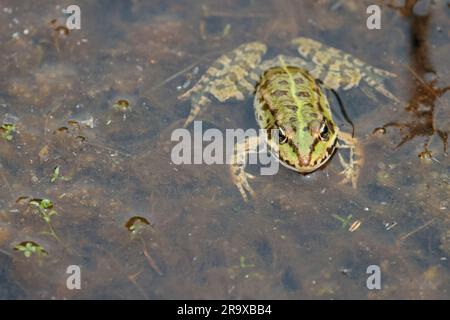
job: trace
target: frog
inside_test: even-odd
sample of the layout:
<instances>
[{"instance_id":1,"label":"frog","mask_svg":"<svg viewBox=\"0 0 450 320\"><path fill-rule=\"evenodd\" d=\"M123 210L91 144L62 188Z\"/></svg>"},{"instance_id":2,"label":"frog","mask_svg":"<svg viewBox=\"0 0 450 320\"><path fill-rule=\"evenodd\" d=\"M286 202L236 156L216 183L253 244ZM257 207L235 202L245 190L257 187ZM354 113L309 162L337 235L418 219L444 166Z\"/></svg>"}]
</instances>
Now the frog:
<instances>
[{"instance_id":1,"label":"frog","mask_svg":"<svg viewBox=\"0 0 450 320\"><path fill-rule=\"evenodd\" d=\"M332 157L336 150L348 149L349 156L347 161L339 151L338 156L343 169L340 173L344 176L340 183L349 183L353 188L357 188L358 177L364 162L363 151L358 139L351 133L341 131L334 121L326 92L330 91L345 90L359 87L372 98L375 91L395 103L400 103L399 99L387 89L384 83L387 79L396 77L396 74L370 65L348 53L310 38L299 37L291 40L291 45L297 48L298 55L290 56L279 54L272 58L264 59L268 47L265 43L258 41L245 43L216 59L194 85L190 89L178 96L181 101L189 100L191 105L190 112L184 123L185 128L215 100L221 103L246 100L254 96L253 105L257 124L266 133L261 137L248 137L243 141L237 142L230 162L230 175L245 202L256 196L255 192L249 183L255 176L245 171L246 165L245 160L249 153L262 151L258 148L264 141L269 150L282 165L304 175L309 174L324 166ZM276 129L278 134L269 134Z\"/></svg>"}]
</instances>

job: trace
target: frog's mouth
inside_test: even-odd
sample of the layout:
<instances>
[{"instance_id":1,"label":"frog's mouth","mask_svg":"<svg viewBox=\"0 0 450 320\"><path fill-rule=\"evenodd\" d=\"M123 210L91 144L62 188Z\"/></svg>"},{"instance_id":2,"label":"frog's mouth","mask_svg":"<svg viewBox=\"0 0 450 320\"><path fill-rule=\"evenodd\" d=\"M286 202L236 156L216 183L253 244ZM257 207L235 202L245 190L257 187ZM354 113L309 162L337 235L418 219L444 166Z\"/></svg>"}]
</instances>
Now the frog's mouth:
<instances>
[{"instance_id":1,"label":"frog's mouth","mask_svg":"<svg viewBox=\"0 0 450 320\"><path fill-rule=\"evenodd\" d=\"M285 167L294 171L304 174L312 173L318 169L330 159L334 153L336 149L337 139L336 139L335 143L331 146L325 155L325 156L318 160L316 160L316 163L312 166L294 166L285 162L282 160L280 160L278 152L273 152L271 149L271 154ZM297 162L301 164L301 161Z\"/></svg>"}]
</instances>

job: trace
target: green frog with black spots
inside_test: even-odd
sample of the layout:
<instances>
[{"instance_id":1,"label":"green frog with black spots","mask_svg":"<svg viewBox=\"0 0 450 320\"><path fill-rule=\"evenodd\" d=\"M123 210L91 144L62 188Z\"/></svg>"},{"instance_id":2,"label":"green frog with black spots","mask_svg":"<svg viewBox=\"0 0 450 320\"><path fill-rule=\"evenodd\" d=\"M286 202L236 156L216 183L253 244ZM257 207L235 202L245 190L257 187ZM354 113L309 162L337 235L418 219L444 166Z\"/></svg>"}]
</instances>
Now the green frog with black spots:
<instances>
[{"instance_id":1,"label":"green frog with black spots","mask_svg":"<svg viewBox=\"0 0 450 320\"><path fill-rule=\"evenodd\" d=\"M333 119L329 103L323 89L346 90L359 86L364 90L374 90L394 101L399 102L397 98L384 87L384 80L396 75L384 70L373 67L342 51L308 38L296 38L292 42L301 56L295 57L279 55L274 58L262 61L267 49L266 44L259 42L245 43L230 52L219 57L192 88L178 98L191 101L191 111L185 123L185 127L191 123L201 111L205 110L214 98L221 102L236 100L241 101L254 95L254 110L259 127L269 132L273 129L278 129L278 139L267 133L264 138L271 151L284 166L303 174L311 173L325 164L337 149L346 148L350 149L348 162L338 153L343 168L344 183L350 182L356 188L360 169L363 163L362 153L357 140L351 134L340 131ZM230 167L231 177L245 201L255 193L248 182L248 178L255 178L245 171L245 161L238 161L246 158L248 153L255 152L261 141L259 137L250 137L236 147Z\"/></svg>"}]
</instances>

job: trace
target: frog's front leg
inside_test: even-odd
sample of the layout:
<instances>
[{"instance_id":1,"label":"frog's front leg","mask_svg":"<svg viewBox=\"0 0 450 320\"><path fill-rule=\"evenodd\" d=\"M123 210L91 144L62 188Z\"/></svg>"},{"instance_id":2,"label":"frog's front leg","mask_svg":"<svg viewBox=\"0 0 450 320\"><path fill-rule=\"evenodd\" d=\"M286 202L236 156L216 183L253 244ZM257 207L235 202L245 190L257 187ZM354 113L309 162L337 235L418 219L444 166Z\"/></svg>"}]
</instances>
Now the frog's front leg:
<instances>
[{"instance_id":1,"label":"frog's front leg","mask_svg":"<svg viewBox=\"0 0 450 320\"><path fill-rule=\"evenodd\" d=\"M255 177L245 171L247 155L251 153L258 153L264 150L259 150L258 146L261 144L261 138L257 136L253 136L251 137L247 137L245 141L236 143L234 147L234 151L230 161L230 173L233 181L236 186L243 197L244 201L248 201L248 197L247 193L254 197L255 194L254 191L249 184L247 179L252 179Z\"/></svg>"},{"instance_id":2,"label":"frog's front leg","mask_svg":"<svg viewBox=\"0 0 450 320\"><path fill-rule=\"evenodd\" d=\"M353 188L356 188L359 175L364 160L362 150L357 139L353 137L349 133L341 132L341 130L338 134L338 139L343 142L339 142L337 145L338 149L349 149L349 158L348 162L344 160L343 156L339 152L338 155L341 163L344 169L341 173L345 176L341 183L346 183L350 182Z\"/></svg>"},{"instance_id":3,"label":"frog's front leg","mask_svg":"<svg viewBox=\"0 0 450 320\"><path fill-rule=\"evenodd\" d=\"M191 110L189 115L185 122L184 127L188 126L196 117L199 113L205 110L211 102L211 98L214 98L221 102L230 101L240 101L244 100L254 92L256 83L259 76L259 65L263 56L267 49L265 44L258 42L250 42L242 45L230 52L219 57L207 70L197 83L189 90L177 98L180 100L190 100L191 104Z\"/></svg>"}]
</instances>

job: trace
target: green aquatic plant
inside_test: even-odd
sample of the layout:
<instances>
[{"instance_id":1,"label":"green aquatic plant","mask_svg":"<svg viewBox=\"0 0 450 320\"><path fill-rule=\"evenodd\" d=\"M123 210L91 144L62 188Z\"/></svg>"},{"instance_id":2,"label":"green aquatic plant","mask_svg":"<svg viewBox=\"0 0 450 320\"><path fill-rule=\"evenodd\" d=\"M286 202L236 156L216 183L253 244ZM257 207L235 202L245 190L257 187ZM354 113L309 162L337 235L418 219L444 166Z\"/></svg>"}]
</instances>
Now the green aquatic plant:
<instances>
[{"instance_id":1,"label":"green aquatic plant","mask_svg":"<svg viewBox=\"0 0 450 320\"><path fill-rule=\"evenodd\" d=\"M51 176L50 182L53 183L57 181L60 175L60 166L56 166L54 169L54 170Z\"/></svg>"},{"instance_id":2,"label":"green aquatic plant","mask_svg":"<svg viewBox=\"0 0 450 320\"><path fill-rule=\"evenodd\" d=\"M226 24L223 30L222 35L224 38L228 36L230 34L231 26L230 24Z\"/></svg>"},{"instance_id":3,"label":"green aquatic plant","mask_svg":"<svg viewBox=\"0 0 450 320\"><path fill-rule=\"evenodd\" d=\"M11 141L13 138L13 132L14 134L16 132L16 128L15 124L4 124L0 127L1 137L7 141Z\"/></svg>"},{"instance_id":4,"label":"green aquatic plant","mask_svg":"<svg viewBox=\"0 0 450 320\"><path fill-rule=\"evenodd\" d=\"M52 216L57 215L57 211L53 209L53 203L51 200L47 199L34 199L29 202L29 205L37 211L41 217L46 223L50 224Z\"/></svg>"},{"instance_id":5,"label":"green aquatic plant","mask_svg":"<svg viewBox=\"0 0 450 320\"><path fill-rule=\"evenodd\" d=\"M36 243L32 241L24 241L24 242L17 244L14 248L15 250L23 253L25 257L29 258L32 254L37 254L40 256L46 256L49 254L48 253L43 247Z\"/></svg>"},{"instance_id":6,"label":"green aquatic plant","mask_svg":"<svg viewBox=\"0 0 450 320\"><path fill-rule=\"evenodd\" d=\"M54 205L52 201L48 199L34 199L29 202L29 206L34 209L36 213L38 213L41 218L46 222L48 229L48 231L44 232L44 234L48 234L54 238L59 242L63 244L59 237L57 235L52 226L51 221L52 217L57 215L58 214L56 210L54 209Z\"/></svg>"},{"instance_id":7,"label":"green aquatic plant","mask_svg":"<svg viewBox=\"0 0 450 320\"><path fill-rule=\"evenodd\" d=\"M53 183L57 182L59 180L66 181L70 180L70 178L63 176L62 176L60 172L61 170L60 166L56 166L53 171L50 177L50 182Z\"/></svg>"},{"instance_id":8,"label":"green aquatic plant","mask_svg":"<svg viewBox=\"0 0 450 320\"><path fill-rule=\"evenodd\" d=\"M240 268L244 269L245 268L252 268L256 266L253 264L248 264L247 265L245 256L241 256L240 259Z\"/></svg>"},{"instance_id":9,"label":"green aquatic plant","mask_svg":"<svg viewBox=\"0 0 450 320\"><path fill-rule=\"evenodd\" d=\"M350 214L345 218L336 214L332 214L333 217L338 220L342 223L342 227L343 229L347 227L350 222L352 218L352 215Z\"/></svg>"}]
</instances>

